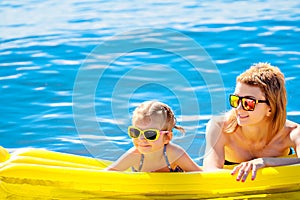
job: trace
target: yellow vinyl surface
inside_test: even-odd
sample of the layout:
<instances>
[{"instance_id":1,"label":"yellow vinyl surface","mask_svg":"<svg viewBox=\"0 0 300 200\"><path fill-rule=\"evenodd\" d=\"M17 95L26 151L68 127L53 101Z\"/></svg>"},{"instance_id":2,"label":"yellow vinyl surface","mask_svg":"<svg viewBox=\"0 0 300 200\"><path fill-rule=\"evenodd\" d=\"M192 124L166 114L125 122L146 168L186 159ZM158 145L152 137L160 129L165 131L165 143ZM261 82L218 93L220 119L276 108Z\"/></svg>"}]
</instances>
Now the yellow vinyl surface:
<instances>
[{"instance_id":1,"label":"yellow vinyl surface","mask_svg":"<svg viewBox=\"0 0 300 200\"><path fill-rule=\"evenodd\" d=\"M24 149L15 152L10 155L5 149L0 148L0 157L1 161L0 166L0 198L6 198L12 195L22 198L27 197L56 199L77 198L98 198L113 199L117 198L142 199L155 198L159 199L216 198L250 198L248 197L262 198L281 193L289 192L295 196L300 194L300 165L284 166L259 169L256 180L252 181L250 179L243 183L236 181L234 176L230 176L230 170L221 170L217 172L161 173L125 172L102 171L104 168L112 162L99 159L38 149Z\"/></svg>"}]
</instances>

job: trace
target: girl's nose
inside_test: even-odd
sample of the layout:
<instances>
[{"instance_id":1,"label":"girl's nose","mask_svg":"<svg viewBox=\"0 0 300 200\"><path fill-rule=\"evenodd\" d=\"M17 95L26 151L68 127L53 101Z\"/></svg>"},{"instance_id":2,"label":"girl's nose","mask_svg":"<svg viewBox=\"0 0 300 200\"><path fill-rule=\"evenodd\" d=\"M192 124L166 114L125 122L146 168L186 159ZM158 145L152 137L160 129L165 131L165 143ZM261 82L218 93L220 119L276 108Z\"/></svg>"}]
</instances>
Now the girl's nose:
<instances>
[{"instance_id":1,"label":"girl's nose","mask_svg":"<svg viewBox=\"0 0 300 200\"><path fill-rule=\"evenodd\" d=\"M145 137L143 133L141 133L138 138L138 139L143 140L145 140Z\"/></svg>"}]
</instances>

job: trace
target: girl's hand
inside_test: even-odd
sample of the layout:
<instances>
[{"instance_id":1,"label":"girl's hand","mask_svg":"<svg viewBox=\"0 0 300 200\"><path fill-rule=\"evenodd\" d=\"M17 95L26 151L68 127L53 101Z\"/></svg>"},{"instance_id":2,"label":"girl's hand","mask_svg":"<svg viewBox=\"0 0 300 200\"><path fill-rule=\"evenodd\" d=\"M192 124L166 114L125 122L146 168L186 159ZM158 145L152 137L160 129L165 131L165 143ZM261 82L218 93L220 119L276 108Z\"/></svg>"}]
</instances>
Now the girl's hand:
<instances>
[{"instance_id":1,"label":"girl's hand","mask_svg":"<svg viewBox=\"0 0 300 200\"><path fill-rule=\"evenodd\" d=\"M265 161L263 158L259 158L245 162L243 162L234 167L232 171L231 170L231 175L237 174L236 180L238 181L245 182L245 181L248 176L250 172L252 173L251 180L253 180L256 178L257 170L266 166Z\"/></svg>"}]
</instances>

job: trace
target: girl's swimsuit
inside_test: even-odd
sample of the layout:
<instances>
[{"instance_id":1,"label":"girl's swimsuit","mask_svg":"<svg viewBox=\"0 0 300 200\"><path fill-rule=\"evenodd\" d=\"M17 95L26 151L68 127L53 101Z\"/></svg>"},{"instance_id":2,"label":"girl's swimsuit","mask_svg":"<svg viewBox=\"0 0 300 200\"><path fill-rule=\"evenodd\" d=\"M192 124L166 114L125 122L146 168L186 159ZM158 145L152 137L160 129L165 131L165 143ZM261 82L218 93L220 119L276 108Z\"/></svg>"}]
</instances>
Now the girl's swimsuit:
<instances>
[{"instance_id":1,"label":"girl's swimsuit","mask_svg":"<svg viewBox=\"0 0 300 200\"><path fill-rule=\"evenodd\" d=\"M163 152L166 163L168 168L169 168L170 172L183 172L183 170L178 166L177 165L175 169L172 169L169 161L168 158L166 151L166 143L164 146ZM139 168L137 171L133 166L131 167L133 172L140 172L142 168L144 160L144 154L141 154L141 158Z\"/></svg>"}]
</instances>

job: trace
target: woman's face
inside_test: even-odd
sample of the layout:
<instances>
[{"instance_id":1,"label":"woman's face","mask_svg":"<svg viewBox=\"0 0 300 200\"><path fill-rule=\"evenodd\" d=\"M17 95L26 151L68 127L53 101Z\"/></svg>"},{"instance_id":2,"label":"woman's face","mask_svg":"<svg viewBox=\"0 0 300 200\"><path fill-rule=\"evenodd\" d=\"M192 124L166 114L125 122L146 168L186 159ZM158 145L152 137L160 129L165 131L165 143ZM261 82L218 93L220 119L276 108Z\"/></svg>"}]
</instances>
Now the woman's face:
<instances>
[{"instance_id":1,"label":"woman's face","mask_svg":"<svg viewBox=\"0 0 300 200\"><path fill-rule=\"evenodd\" d=\"M265 103L258 103L255 105L255 109L252 111L247 111L243 109L241 102L240 102L237 108L234 108L237 117L237 121L240 126L246 126L256 125L261 122L263 122L271 113L270 111L270 107ZM266 100L264 94L259 87L251 86L243 83L237 82L234 94L241 97L250 97L257 100Z\"/></svg>"}]
</instances>

